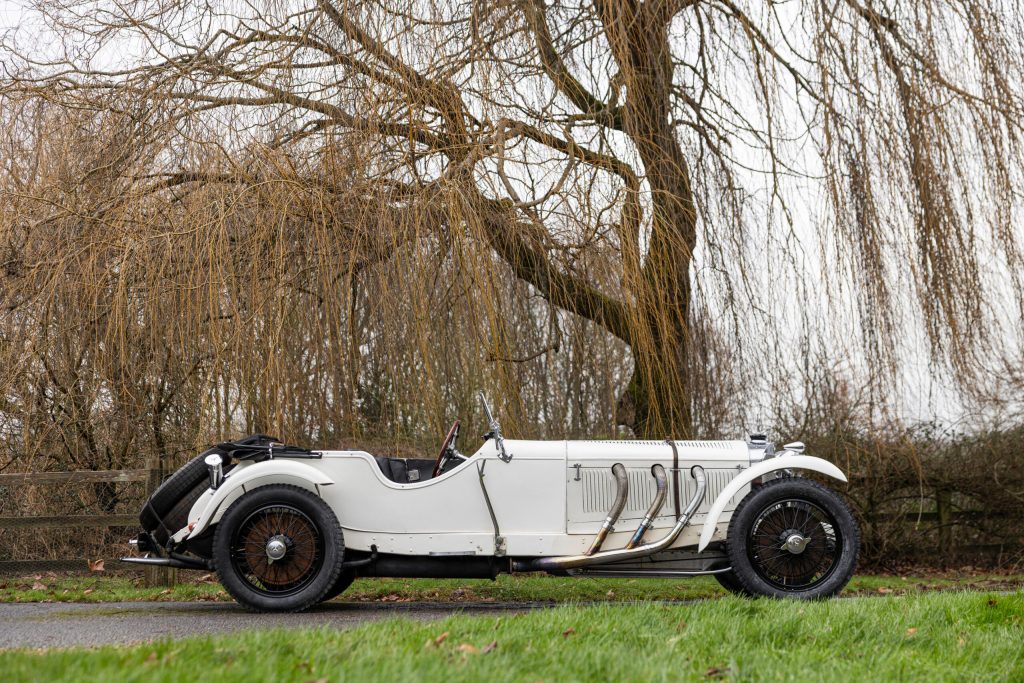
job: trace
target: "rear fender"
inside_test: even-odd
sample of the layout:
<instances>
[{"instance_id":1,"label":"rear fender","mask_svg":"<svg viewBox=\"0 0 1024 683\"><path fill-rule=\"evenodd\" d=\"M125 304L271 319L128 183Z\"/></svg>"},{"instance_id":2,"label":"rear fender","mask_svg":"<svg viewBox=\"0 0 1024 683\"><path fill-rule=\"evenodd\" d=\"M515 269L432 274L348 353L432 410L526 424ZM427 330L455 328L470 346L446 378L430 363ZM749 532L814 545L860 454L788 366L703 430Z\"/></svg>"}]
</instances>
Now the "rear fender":
<instances>
[{"instance_id":1,"label":"rear fender","mask_svg":"<svg viewBox=\"0 0 1024 683\"><path fill-rule=\"evenodd\" d=\"M703 551L709 544L716 530L719 518L731 499L742 489L758 478L770 472L780 470L811 470L844 482L848 480L840 469L833 464L823 459L811 456L799 455L785 455L767 460L750 467L734 478L721 492L707 514L701 533L697 552Z\"/></svg>"},{"instance_id":2,"label":"rear fender","mask_svg":"<svg viewBox=\"0 0 1024 683\"><path fill-rule=\"evenodd\" d=\"M191 530L175 540L186 538L195 538L213 524L219 521L229 504L245 493L257 487L274 484L289 484L299 486L319 495L319 487L331 485L336 483L320 470L305 463L284 459L273 459L239 468L230 474L216 490L208 490L197 500L189 515Z\"/></svg>"}]
</instances>

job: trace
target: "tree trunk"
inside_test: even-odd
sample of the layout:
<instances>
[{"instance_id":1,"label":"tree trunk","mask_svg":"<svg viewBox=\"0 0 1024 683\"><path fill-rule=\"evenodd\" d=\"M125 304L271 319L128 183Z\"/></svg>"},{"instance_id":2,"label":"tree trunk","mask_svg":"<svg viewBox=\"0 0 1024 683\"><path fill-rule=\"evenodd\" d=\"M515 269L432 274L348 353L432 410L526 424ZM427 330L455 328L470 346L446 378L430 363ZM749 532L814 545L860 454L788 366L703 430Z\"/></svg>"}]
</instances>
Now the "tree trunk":
<instances>
[{"instance_id":1,"label":"tree trunk","mask_svg":"<svg viewBox=\"0 0 1024 683\"><path fill-rule=\"evenodd\" d=\"M629 423L638 437L690 437L693 425L687 366L691 288L689 270L696 242L696 212L688 165L671 124L672 64L665 18L641 5L632 11L636 13L624 18L620 13L629 11L620 3L603 2L603 19L629 95L623 111L624 132L631 138L643 163L652 198L651 238L643 268L631 284L636 296L630 322L634 374L620 403L622 418L633 417Z\"/></svg>"}]
</instances>

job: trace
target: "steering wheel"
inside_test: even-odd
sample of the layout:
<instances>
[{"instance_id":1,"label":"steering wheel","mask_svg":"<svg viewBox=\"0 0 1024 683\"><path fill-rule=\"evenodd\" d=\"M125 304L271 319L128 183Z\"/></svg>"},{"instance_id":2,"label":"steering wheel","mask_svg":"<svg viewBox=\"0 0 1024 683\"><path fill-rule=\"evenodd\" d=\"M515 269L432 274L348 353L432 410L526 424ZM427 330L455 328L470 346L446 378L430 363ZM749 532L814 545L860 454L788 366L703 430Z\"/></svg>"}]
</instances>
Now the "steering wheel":
<instances>
[{"instance_id":1,"label":"steering wheel","mask_svg":"<svg viewBox=\"0 0 1024 683\"><path fill-rule=\"evenodd\" d=\"M460 426L460 421L456 420L451 427L443 443L439 454L436 460L432 475L432 478L436 478L441 472L452 456L455 450L454 445L458 437Z\"/></svg>"}]
</instances>

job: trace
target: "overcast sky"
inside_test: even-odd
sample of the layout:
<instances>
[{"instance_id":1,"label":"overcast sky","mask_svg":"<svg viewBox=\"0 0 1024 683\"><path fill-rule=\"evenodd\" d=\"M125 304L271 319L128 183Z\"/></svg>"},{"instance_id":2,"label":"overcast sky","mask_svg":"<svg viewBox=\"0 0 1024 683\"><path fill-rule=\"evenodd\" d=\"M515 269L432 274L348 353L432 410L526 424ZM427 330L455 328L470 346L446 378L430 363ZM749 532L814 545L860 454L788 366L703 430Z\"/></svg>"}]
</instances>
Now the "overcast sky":
<instances>
[{"instance_id":1,"label":"overcast sky","mask_svg":"<svg viewBox=\"0 0 1024 683\"><path fill-rule=\"evenodd\" d=\"M926 354L918 352L905 359L905 394L900 401L903 413L912 418L926 419L936 414L955 422L957 411L946 396L946 388L936 384L931 375ZM41 29L22 24L26 21L31 21L32 11L24 9L32 0L0 0L0 33L16 32L16 42L21 49L46 51L47 42ZM803 235L814 234L815 221L810 210L796 212L795 221L802 224L793 227ZM918 330L907 330L908 339L902 340L912 346L919 346L922 342L910 339ZM807 243L812 247L806 255L815 262L817 250L811 239ZM817 203L813 195L805 198L812 203ZM808 270L815 270L819 265L808 264ZM830 319L823 311L822 319ZM103 62L104 54L98 57Z\"/></svg>"}]
</instances>

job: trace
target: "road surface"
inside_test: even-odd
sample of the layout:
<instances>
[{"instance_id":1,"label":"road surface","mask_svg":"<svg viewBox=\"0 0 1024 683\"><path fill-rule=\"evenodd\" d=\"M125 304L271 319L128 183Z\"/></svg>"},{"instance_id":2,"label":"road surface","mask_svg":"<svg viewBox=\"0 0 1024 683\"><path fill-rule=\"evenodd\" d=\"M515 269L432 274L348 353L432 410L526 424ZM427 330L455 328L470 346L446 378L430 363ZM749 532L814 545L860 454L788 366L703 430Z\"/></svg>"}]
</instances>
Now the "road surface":
<instances>
[{"instance_id":1,"label":"road surface","mask_svg":"<svg viewBox=\"0 0 1024 683\"><path fill-rule=\"evenodd\" d=\"M481 615L521 611L554 606L547 603L353 603L331 602L299 614L256 614L245 611L234 603L208 602L124 602L114 603L0 603L0 648L41 648L133 643L167 637L179 638L257 629L329 626L345 628L389 617L402 617L423 620L441 619L460 612Z\"/></svg>"}]
</instances>

